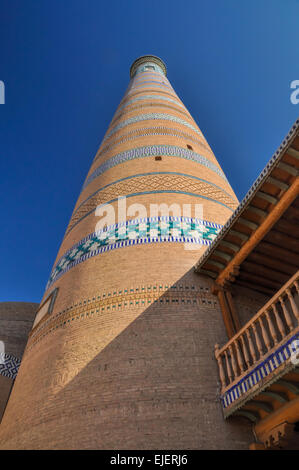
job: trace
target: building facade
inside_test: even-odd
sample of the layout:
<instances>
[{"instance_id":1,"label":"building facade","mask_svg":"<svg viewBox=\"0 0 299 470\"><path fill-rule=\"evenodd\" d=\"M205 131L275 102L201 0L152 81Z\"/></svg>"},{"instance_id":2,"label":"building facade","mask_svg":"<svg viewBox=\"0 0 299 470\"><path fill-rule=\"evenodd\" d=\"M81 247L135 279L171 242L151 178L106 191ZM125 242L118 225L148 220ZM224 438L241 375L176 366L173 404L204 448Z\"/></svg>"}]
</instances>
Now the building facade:
<instances>
[{"instance_id":1,"label":"building facade","mask_svg":"<svg viewBox=\"0 0 299 470\"><path fill-rule=\"evenodd\" d=\"M242 415L225 423L219 401L220 380L213 352L215 343L223 344L228 339L218 300L212 293L213 280L205 274L196 273L193 267L238 206L238 201L217 160L199 128L167 79L165 64L156 56L143 56L135 61L130 70L130 83L92 163L68 225L32 328L22 362L0 428L0 449L246 449L252 441L251 426ZM250 299L249 317L258 307L260 299L254 294Z\"/></svg>"},{"instance_id":2,"label":"building facade","mask_svg":"<svg viewBox=\"0 0 299 470\"><path fill-rule=\"evenodd\" d=\"M20 302L1 302L0 305L0 423L10 394L13 384L18 372L19 367L31 328L32 328L38 306L36 303Z\"/></svg>"},{"instance_id":3,"label":"building facade","mask_svg":"<svg viewBox=\"0 0 299 470\"><path fill-rule=\"evenodd\" d=\"M232 419L236 416L242 416L252 423L256 442L250 447L256 449L299 449L299 259L299 120L297 120L275 153L248 192L238 208L197 263L195 270L213 280L213 292L218 299L229 341L215 345L215 357L218 363L222 387L220 399L225 419ZM252 312L251 298L256 298L256 310Z\"/></svg>"}]
</instances>

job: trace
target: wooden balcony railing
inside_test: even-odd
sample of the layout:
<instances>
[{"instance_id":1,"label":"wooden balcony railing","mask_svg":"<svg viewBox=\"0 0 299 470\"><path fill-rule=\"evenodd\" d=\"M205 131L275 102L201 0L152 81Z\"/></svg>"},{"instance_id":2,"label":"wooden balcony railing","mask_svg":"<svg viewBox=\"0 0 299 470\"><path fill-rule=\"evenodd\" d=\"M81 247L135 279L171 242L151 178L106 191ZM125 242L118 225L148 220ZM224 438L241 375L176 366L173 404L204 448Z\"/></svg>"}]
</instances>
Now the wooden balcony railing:
<instances>
[{"instance_id":1,"label":"wooden balcony railing","mask_svg":"<svg viewBox=\"0 0 299 470\"><path fill-rule=\"evenodd\" d=\"M217 360L219 368L219 372L223 393L251 369L255 367L265 355L278 348L285 338L290 335L293 330L298 328L299 322L299 310L296 302L299 291L298 279L299 275L299 270L253 317L245 326L220 349L216 343L215 348L215 356Z\"/></svg>"}]
</instances>

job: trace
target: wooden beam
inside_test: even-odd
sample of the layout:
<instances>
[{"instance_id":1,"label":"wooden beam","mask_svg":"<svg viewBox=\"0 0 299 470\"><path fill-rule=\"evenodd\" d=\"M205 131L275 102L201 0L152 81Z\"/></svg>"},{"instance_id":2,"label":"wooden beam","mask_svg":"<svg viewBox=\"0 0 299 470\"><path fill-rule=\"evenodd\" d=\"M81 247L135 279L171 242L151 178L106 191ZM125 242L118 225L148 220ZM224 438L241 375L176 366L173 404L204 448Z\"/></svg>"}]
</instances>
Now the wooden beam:
<instances>
[{"instance_id":1,"label":"wooden beam","mask_svg":"<svg viewBox=\"0 0 299 470\"><path fill-rule=\"evenodd\" d=\"M281 283L271 280L262 277L248 272L242 271L239 276L240 276L240 279L249 280L255 283L259 286L264 286L272 288L277 290L281 287L282 283Z\"/></svg>"},{"instance_id":2,"label":"wooden beam","mask_svg":"<svg viewBox=\"0 0 299 470\"><path fill-rule=\"evenodd\" d=\"M264 210L258 208L251 205L248 205L246 208L246 210L248 210L254 213L263 218L266 218L268 216L268 212Z\"/></svg>"},{"instance_id":3,"label":"wooden beam","mask_svg":"<svg viewBox=\"0 0 299 470\"><path fill-rule=\"evenodd\" d=\"M271 268L269 268L265 266L254 263L256 262L250 261L248 258L243 262L242 267L242 274L245 270L245 272L253 273L259 275L263 278L265 278L271 280L285 283L290 278L289 274L284 273L275 271Z\"/></svg>"},{"instance_id":4,"label":"wooden beam","mask_svg":"<svg viewBox=\"0 0 299 470\"><path fill-rule=\"evenodd\" d=\"M269 435L270 431L282 423L296 423L299 419L299 396L297 398L288 402L274 411L267 417L255 425L255 433L259 441L262 441L263 436Z\"/></svg>"},{"instance_id":5,"label":"wooden beam","mask_svg":"<svg viewBox=\"0 0 299 470\"><path fill-rule=\"evenodd\" d=\"M275 289L265 288L267 287L262 286L258 286L249 282L238 279L237 281L236 279L236 285L239 285L248 289L252 290L268 295L273 296L274 292L275 294Z\"/></svg>"},{"instance_id":6,"label":"wooden beam","mask_svg":"<svg viewBox=\"0 0 299 470\"><path fill-rule=\"evenodd\" d=\"M232 259L233 255L229 255L228 253L224 253L224 252L217 250L215 250L214 249L213 254L227 261L230 261Z\"/></svg>"},{"instance_id":7,"label":"wooden beam","mask_svg":"<svg viewBox=\"0 0 299 470\"><path fill-rule=\"evenodd\" d=\"M287 152L286 153L293 157L297 159L299 159L299 151L291 147L287 150Z\"/></svg>"},{"instance_id":8,"label":"wooden beam","mask_svg":"<svg viewBox=\"0 0 299 470\"><path fill-rule=\"evenodd\" d=\"M286 163L282 162L280 162L277 166L284 171L292 175L293 176L297 177L298 173L298 170L292 166Z\"/></svg>"},{"instance_id":9,"label":"wooden beam","mask_svg":"<svg viewBox=\"0 0 299 470\"><path fill-rule=\"evenodd\" d=\"M288 247L288 251L293 251L291 252L299 253L299 247L298 240L281 232L279 232L274 229L272 229L267 235L266 237L265 237L267 241L271 241L271 242L280 246Z\"/></svg>"},{"instance_id":10,"label":"wooden beam","mask_svg":"<svg viewBox=\"0 0 299 470\"><path fill-rule=\"evenodd\" d=\"M235 236L239 238L244 241L247 241L249 239L249 235L244 234L238 231L232 229L230 230L229 231L227 235L230 235Z\"/></svg>"},{"instance_id":11,"label":"wooden beam","mask_svg":"<svg viewBox=\"0 0 299 470\"><path fill-rule=\"evenodd\" d=\"M283 218L282 218L276 223L275 228L276 230L277 228L279 232L280 231L288 235L291 234L293 238L294 237L298 238L299 236L299 226L297 226L287 220Z\"/></svg>"},{"instance_id":12,"label":"wooden beam","mask_svg":"<svg viewBox=\"0 0 299 470\"><path fill-rule=\"evenodd\" d=\"M225 267L225 265L217 261L213 260L209 258L205 264L206 266L210 265L215 266L221 270Z\"/></svg>"},{"instance_id":13,"label":"wooden beam","mask_svg":"<svg viewBox=\"0 0 299 470\"><path fill-rule=\"evenodd\" d=\"M249 420L254 423L258 423L257 422L260 418L256 416L257 415L253 412L248 411L244 410L239 410L232 415L234 416L239 416L247 418Z\"/></svg>"},{"instance_id":14,"label":"wooden beam","mask_svg":"<svg viewBox=\"0 0 299 470\"><path fill-rule=\"evenodd\" d=\"M289 188L289 185L281 181L276 178L272 177L268 177L266 181L266 183L269 183L285 191L286 190Z\"/></svg>"},{"instance_id":15,"label":"wooden beam","mask_svg":"<svg viewBox=\"0 0 299 470\"><path fill-rule=\"evenodd\" d=\"M288 400L286 397L286 395L281 392L273 391L264 391L259 395L263 396L272 398L272 399L277 401L281 403L285 403L289 401Z\"/></svg>"},{"instance_id":16,"label":"wooden beam","mask_svg":"<svg viewBox=\"0 0 299 470\"><path fill-rule=\"evenodd\" d=\"M277 204L278 200L277 198L262 191L258 191L255 196L264 200L272 204Z\"/></svg>"},{"instance_id":17,"label":"wooden beam","mask_svg":"<svg viewBox=\"0 0 299 470\"><path fill-rule=\"evenodd\" d=\"M243 217L239 217L236 222L237 223L239 223L249 228L254 231L255 230L256 230L258 226L259 225L255 223L246 219Z\"/></svg>"},{"instance_id":18,"label":"wooden beam","mask_svg":"<svg viewBox=\"0 0 299 470\"><path fill-rule=\"evenodd\" d=\"M221 240L219 243L219 244L224 246L236 252L239 251L240 247L240 246L237 245L230 242L224 241L226 240Z\"/></svg>"},{"instance_id":19,"label":"wooden beam","mask_svg":"<svg viewBox=\"0 0 299 470\"><path fill-rule=\"evenodd\" d=\"M287 249L280 247L277 246L267 241L262 240L256 249L257 251L267 255L272 258L281 260L290 265L292 265L297 268L299 264L299 256L294 253L290 253Z\"/></svg>"},{"instance_id":20,"label":"wooden beam","mask_svg":"<svg viewBox=\"0 0 299 470\"><path fill-rule=\"evenodd\" d=\"M279 261L277 258L273 258L272 256L267 256L264 254L254 251L248 256L250 257L246 258L251 261L253 261L260 265L267 266L265 267L271 268L279 272L285 273L289 275L290 277L293 273L293 269L289 267L289 263Z\"/></svg>"},{"instance_id":21,"label":"wooden beam","mask_svg":"<svg viewBox=\"0 0 299 470\"><path fill-rule=\"evenodd\" d=\"M248 241L240 248L232 260L228 264L224 270L220 273L217 279L217 284L223 285L226 280L228 280L229 276L232 271L234 266L239 266L254 248L270 230L298 195L299 189L299 178L296 178L292 185L283 195L280 200L267 217L252 235Z\"/></svg>"},{"instance_id":22,"label":"wooden beam","mask_svg":"<svg viewBox=\"0 0 299 470\"><path fill-rule=\"evenodd\" d=\"M270 413L273 411L273 406L268 402L264 402L256 400L252 400L248 402L248 405L250 405L257 409L261 409L267 413L269 414Z\"/></svg>"},{"instance_id":23,"label":"wooden beam","mask_svg":"<svg viewBox=\"0 0 299 470\"><path fill-rule=\"evenodd\" d=\"M280 385L285 388L292 393L296 395L299 395L299 384L297 383L292 382L280 379L274 384Z\"/></svg>"},{"instance_id":24,"label":"wooden beam","mask_svg":"<svg viewBox=\"0 0 299 470\"><path fill-rule=\"evenodd\" d=\"M299 220L299 208L296 207L295 208L293 204L291 207L289 207L285 215L283 216L287 219L294 219Z\"/></svg>"},{"instance_id":25,"label":"wooden beam","mask_svg":"<svg viewBox=\"0 0 299 470\"><path fill-rule=\"evenodd\" d=\"M200 268L199 273L207 275L215 279L217 278L217 273L209 270L203 269L205 268Z\"/></svg>"}]
</instances>

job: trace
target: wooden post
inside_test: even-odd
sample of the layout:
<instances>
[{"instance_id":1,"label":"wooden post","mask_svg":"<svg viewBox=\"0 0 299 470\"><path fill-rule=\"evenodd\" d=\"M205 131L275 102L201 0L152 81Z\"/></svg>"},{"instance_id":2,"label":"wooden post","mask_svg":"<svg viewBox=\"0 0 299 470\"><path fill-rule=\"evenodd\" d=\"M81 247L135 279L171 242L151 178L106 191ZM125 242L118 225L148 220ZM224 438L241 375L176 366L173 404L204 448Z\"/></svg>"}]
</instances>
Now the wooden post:
<instances>
[{"instance_id":1,"label":"wooden post","mask_svg":"<svg viewBox=\"0 0 299 470\"><path fill-rule=\"evenodd\" d=\"M215 346L215 356L218 363L219 371L219 375L222 387L222 389L224 389L226 385L224 369L223 368L222 359L220 355L219 354L219 346L217 343Z\"/></svg>"},{"instance_id":2,"label":"wooden post","mask_svg":"<svg viewBox=\"0 0 299 470\"><path fill-rule=\"evenodd\" d=\"M298 308L295 302L290 289L288 288L287 287L286 292L287 294L292 308L293 312L296 317L299 323L299 313Z\"/></svg>"},{"instance_id":3,"label":"wooden post","mask_svg":"<svg viewBox=\"0 0 299 470\"><path fill-rule=\"evenodd\" d=\"M222 313L223 319L228 337L229 339L233 337L236 332L233 324L226 298L225 297L223 289L219 289L218 292L218 297Z\"/></svg>"},{"instance_id":4,"label":"wooden post","mask_svg":"<svg viewBox=\"0 0 299 470\"><path fill-rule=\"evenodd\" d=\"M290 331L294 328L293 327L292 320L288 311L285 304L282 296L280 296L279 299L284 315L285 319Z\"/></svg>"},{"instance_id":5,"label":"wooden post","mask_svg":"<svg viewBox=\"0 0 299 470\"><path fill-rule=\"evenodd\" d=\"M235 328L236 332L240 330L241 328L239 317L236 310L232 295L230 290L225 290L225 293L230 311L231 315Z\"/></svg>"}]
</instances>

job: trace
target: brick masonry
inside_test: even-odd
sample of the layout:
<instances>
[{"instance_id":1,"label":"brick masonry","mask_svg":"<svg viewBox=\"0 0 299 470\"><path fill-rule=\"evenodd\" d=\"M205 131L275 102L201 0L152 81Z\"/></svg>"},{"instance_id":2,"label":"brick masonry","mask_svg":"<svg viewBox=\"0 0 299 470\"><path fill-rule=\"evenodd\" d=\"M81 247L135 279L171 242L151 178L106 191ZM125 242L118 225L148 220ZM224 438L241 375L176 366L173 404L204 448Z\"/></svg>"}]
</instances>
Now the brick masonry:
<instances>
[{"instance_id":1,"label":"brick masonry","mask_svg":"<svg viewBox=\"0 0 299 470\"><path fill-rule=\"evenodd\" d=\"M12 363L18 363L22 357L28 339L28 335L32 327L34 319L38 306L36 303L14 302L0 302L0 340L5 344L5 364L0 364L0 422L13 384L13 379L15 375L15 367L11 367Z\"/></svg>"},{"instance_id":2,"label":"brick masonry","mask_svg":"<svg viewBox=\"0 0 299 470\"><path fill-rule=\"evenodd\" d=\"M214 344L227 341L217 300L211 293L211 281L194 273L193 266L206 247L200 245L197 250L186 250L184 243L164 243L136 245L106 252L87 259L61 275L45 292L42 303L54 287L59 289L52 313L44 317L31 333L0 430L0 447L4 449L63 449L246 449L252 440L250 428L244 421L224 422L219 401L219 387L217 365L214 359ZM158 100L159 94L182 103L159 70L148 72L141 66L133 78L92 164L71 218L74 222L79 207L107 185L116 189L114 195L124 196L130 185L117 188L116 181L147 173L155 173L155 179L142 180L143 187L156 187L158 192L135 194L126 202L142 204L148 209L152 203L182 204L199 202L197 197L182 192L180 188L194 185L198 194L207 195L208 188L220 188L208 199L202 198L204 220L223 226L238 202L216 159L197 125L185 108L163 100ZM141 148L153 146L182 148L182 155L201 155L212 164L204 165L195 159L182 158L164 151L160 161L156 161L155 155L118 161L117 165L105 167L105 171L95 175L95 170L118 155ZM91 212L67 230L54 264L77 243L95 231L96 216ZM172 180L172 193L159 193L165 182L165 173L176 172ZM148 134L143 129L167 127L170 131L157 135ZM223 195L232 207L218 204ZM196 177L208 183L205 187ZM138 101L127 103L138 96ZM136 138L126 139L134 134Z\"/></svg>"}]
</instances>

